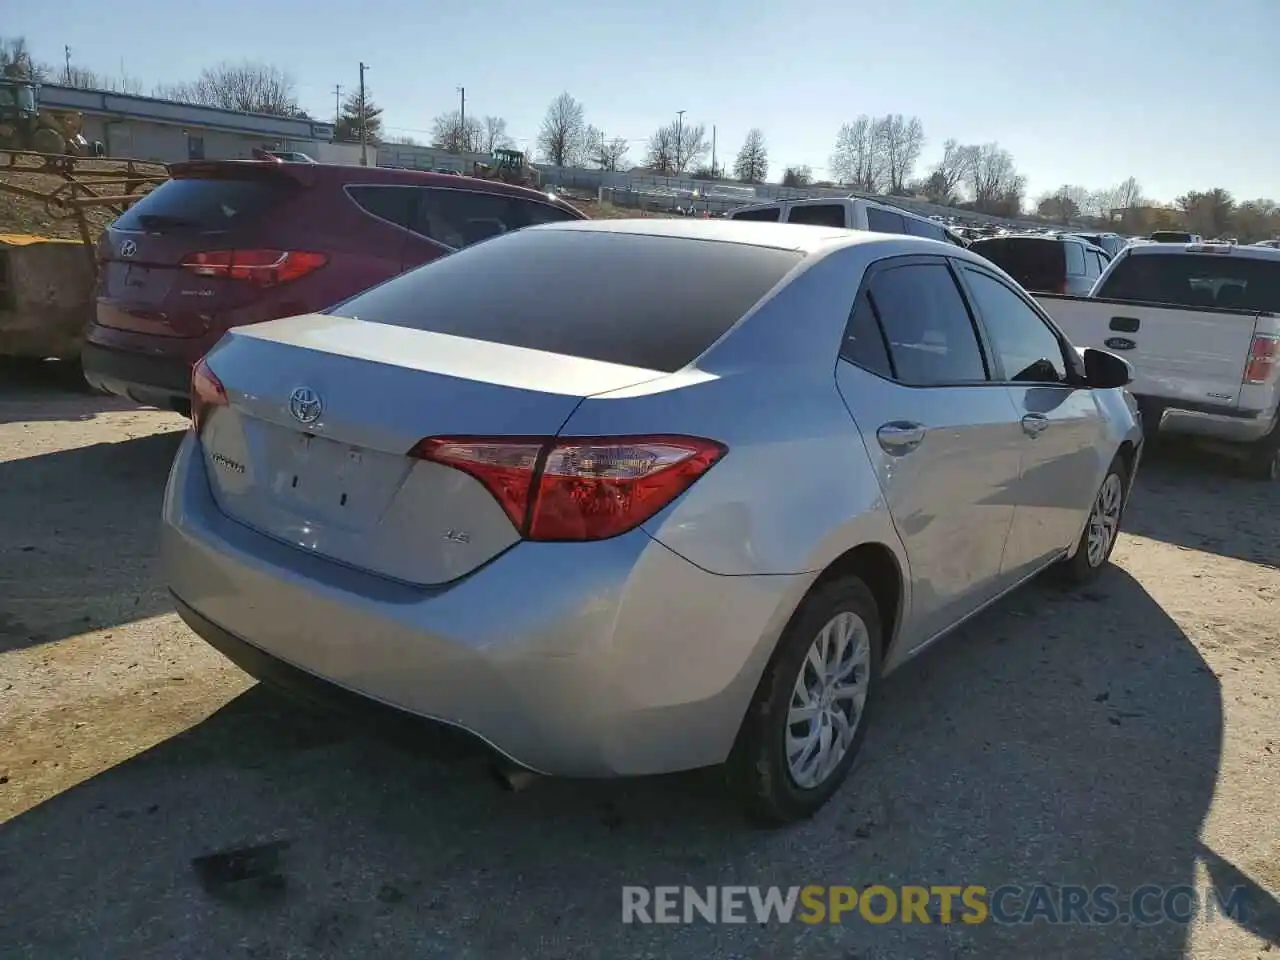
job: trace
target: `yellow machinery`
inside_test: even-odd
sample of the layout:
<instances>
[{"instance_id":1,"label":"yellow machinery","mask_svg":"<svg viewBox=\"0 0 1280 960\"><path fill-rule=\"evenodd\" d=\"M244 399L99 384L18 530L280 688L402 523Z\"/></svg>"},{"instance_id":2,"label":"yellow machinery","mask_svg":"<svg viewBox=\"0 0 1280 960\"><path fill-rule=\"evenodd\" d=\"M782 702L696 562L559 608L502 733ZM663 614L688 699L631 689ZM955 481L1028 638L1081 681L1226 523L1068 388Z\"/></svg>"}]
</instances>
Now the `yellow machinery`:
<instances>
[{"instance_id":1,"label":"yellow machinery","mask_svg":"<svg viewBox=\"0 0 1280 960\"><path fill-rule=\"evenodd\" d=\"M489 163L476 163L475 172L476 177L537 189L540 185L540 175L528 162L526 155L521 151L499 148L493 151Z\"/></svg>"},{"instance_id":2,"label":"yellow machinery","mask_svg":"<svg viewBox=\"0 0 1280 960\"><path fill-rule=\"evenodd\" d=\"M103 151L100 143L90 144L81 133L82 117L78 112L41 109L39 83L30 78L0 77L0 151L24 151L42 154L50 158L100 156ZM58 161L52 159L45 164L50 169L57 169Z\"/></svg>"}]
</instances>

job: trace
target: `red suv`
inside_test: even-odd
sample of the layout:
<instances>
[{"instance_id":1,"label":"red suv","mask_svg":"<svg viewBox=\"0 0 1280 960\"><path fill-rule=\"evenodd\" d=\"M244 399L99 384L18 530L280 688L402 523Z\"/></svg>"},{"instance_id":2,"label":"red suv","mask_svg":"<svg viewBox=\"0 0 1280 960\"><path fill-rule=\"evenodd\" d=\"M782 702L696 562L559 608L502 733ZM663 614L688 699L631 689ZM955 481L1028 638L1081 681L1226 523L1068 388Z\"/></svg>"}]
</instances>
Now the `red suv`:
<instances>
[{"instance_id":1,"label":"red suv","mask_svg":"<svg viewBox=\"0 0 1280 960\"><path fill-rule=\"evenodd\" d=\"M168 180L132 207L105 231L96 249L101 268L96 293L96 316L87 333L82 356L86 379L94 388L144 404L187 413L191 366L231 327L324 309L397 274L494 235L534 224L585 217L569 204L533 190L490 181L394 169L252 161L200 162L172 164Z\"/></svg>"}]
</instances>

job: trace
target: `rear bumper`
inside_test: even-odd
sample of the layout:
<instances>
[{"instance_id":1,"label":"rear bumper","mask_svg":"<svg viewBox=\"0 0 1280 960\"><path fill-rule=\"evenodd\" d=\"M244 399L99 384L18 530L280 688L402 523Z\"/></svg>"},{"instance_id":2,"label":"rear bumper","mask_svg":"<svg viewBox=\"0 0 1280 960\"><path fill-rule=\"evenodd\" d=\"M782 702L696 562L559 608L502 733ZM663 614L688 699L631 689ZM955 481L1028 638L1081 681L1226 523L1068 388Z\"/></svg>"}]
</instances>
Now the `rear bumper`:
<instances>
[{"instance_id":1,"label":"rear bumper","mask_svg":"<svg viewBox=\"0 0 1280 960\"><path fill-rule=\"evenodd\" d=\"M82 349L82 362L85 378L92 387L105 393L129 399L140 404L189 413L190 365L184 358L155 356L110 348L87 342Z\"/></svg>"},{"instance_id":2,"label":"rear bumper","mask_svg":"<svg viewBox=\"0 0 1280 960\"><path fill-rule=\"evenodd\" d=\"M727 758L745 711L774 644L810 576L726 577L707 574L639 531L591 544L521 543L461 580L435 588L411 587L346 568L263 536L223 515L214 504L197 444L188 434L175 460L165 497L162 540L165 565L179 611L192 629L258 677L300 673L314 680L470 732L519 764L541 772L569 776L609 776L659 773L718 764Z\"/></svg>"},{"instance_id":3,"label":"rear bumper","mask_svg":"<svg viewBox=\"0 0 1280 960\"><path fill-rule=\"evenodd\" d=\"M1139 401L1143 411L1144 427L1148 435L1181 435L1232 444L1253 444L1268 436L1276 425L1276 412L1260 413L1217 412L1206 409L1194 409L1183 406L1165 406L1163 402L1154 398L1140 397Z\"/></svg>"}]
</instances>

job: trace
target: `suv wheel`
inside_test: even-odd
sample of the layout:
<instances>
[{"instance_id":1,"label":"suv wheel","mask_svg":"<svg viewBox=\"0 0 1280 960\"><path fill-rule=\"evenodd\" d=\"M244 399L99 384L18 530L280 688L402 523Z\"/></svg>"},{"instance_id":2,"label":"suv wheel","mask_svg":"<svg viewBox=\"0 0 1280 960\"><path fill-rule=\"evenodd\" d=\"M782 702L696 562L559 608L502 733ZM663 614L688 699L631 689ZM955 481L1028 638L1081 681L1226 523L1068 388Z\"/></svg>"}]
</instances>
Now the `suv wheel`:
<instances>
[{"instance_id":1,"label":"suv wheel","mask_svg":"<svg viewBox=\"0 0 1280 960\"><path fill-rule=\"evenodd\" d=\"M808 818L829 800L849 773L866 732L866 716L879 675L882 653L882 626L875 599L862 580L852 577L827 584L806 598L786 628L750 706L727 765L728 782L752 816L776 824Z\"/></svg>"}]
</instances>

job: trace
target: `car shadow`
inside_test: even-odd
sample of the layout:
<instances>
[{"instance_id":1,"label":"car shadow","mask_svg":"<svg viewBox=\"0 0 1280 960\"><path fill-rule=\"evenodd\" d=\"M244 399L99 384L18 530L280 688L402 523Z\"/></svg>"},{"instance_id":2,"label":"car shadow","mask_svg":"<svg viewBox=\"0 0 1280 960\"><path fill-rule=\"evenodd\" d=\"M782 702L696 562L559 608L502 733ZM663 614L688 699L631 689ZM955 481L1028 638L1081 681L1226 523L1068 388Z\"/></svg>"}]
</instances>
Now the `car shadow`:
<instances>
[{"instance_id":1,"label":"car shadow","mask_svg":"<svg viewBox=\"0 0 1280 960\"><path fill-rule=\"evenodd\" d=\"M897 885L1111 884L1121 889L1194 883L1200 829L1214 792L1223 735L1220 684L1190 641L1132 576L1111 567L1093 588L1076 595L1033 584L886 680L872 729L852 781L811 821L776 832L749 828L728 802L715 771L616 782L540 781L516 794L493 786L484 753L401 720L373 735L366 724L304 710L260 686L250 689L199 725L13 819L0 834L0 939L32 957L169 955L192 958L314 956L743 957L1180 957L1189 939L1186 925L872 924L855 917L837 927L805 924L643 925L621 923L622 885ZM1275 905L1254 889L1260 912Z\"/></svg>"},{"instance_id":2,"label":"car shadow","mask_svg":"<svg viewBox=\"0 0 1280 960\"><path fill-rule=\"evenodd\" d=\"M88 385L78 362L49 360L41 361L0 357L0 424L18 422L90 420L100 412L112 409L128 409L137 405L97 393Z\"/></svg>"},{"instance_id":3,"label":"car shadow","mask_svg":"<svg viewBox=\"0 0 1280 960\"><path fill-rule=\"evenodd\" d=\"M1231 461L1208 454L1190 444L1163 440L1145 453L1131 502L1125 514L1126 532L1180 546L1280 569L1280 485L1242 477Z\"/></svg>"},{"instance_id":4,"label":"car shadow","mask_svg":"<svg viewBox=\"0 0 1280 960\"><path fill-rule=\"evenodd\" d=\"M0 584L0 653L170 612L172 607L159 575L159 514L168 469L183 433L177 431L113 443L101 443L0 462L0 531Z\"/></svg>"}]
</instances>

